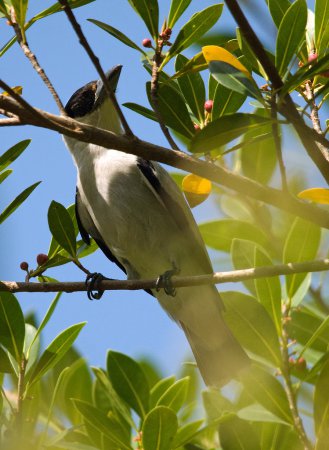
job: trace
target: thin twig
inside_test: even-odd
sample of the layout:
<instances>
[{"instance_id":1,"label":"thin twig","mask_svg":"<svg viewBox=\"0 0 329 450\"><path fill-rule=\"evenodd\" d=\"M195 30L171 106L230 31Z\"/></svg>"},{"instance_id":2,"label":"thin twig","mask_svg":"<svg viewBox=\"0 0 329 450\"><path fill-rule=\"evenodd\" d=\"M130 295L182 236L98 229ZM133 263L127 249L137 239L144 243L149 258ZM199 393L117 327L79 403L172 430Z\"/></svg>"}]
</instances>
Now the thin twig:
<instances>
[{"instance_id":1,"label":"thin twig","mask_svg":"<svg viewBox=\"0 0 329 450\"><path fill-rule=\"evenodd\" d=\"M325 180L329 183L329 152L326 154L323 153L317 144L319 141L315 142L307 130L308 128L299 114L291 97L287 93L284 98L280 103L279 112L287 118L291 122L295 129L308 154L318 168ZM275 66L268 56L264 48L240 7L237 0L225 0L228 8L240 28L242 33L250 47L262 65L275 91L279 93L284 85L282 80ZM328 145L324 146L329 149Z\"/></svg>"},{"instance_id":2,"label":"thin twig","mask_svg":"<svg viewBox=\"0 0 329 450\"><path fill-rule=\"evenodd\" d=\"M44 70L41 66L35 54L31 50L27 42L24 37L20 27L16 20L15 12L13 6L11 9L11 24L14 30L19 44L24 54L30 62L32 66L44 83L51 94L58 107L61 114L66 115L64 107L57 92Z\"/></svg>"},{"instance_id":3,"label":"thin twig","mask_svg":"<svg viewBox=\"0 0 329 450\"><path fill-rule=\"evenodd\" d=\"M221 284L230 282L239 282L251 279L265 278L282 275L289 275L299 273L329 271L329 259L322 260L299 263L292 263L252 268L204 275L179 277L174 275L171 280L174 287L178 287L195 286L213 284ZM0 281L0 291L21 292L69 292L86 291L87 288L84 282L54 282L38 283L7 281ZM104 280L100 282L98 288L102 290L129 290L154 289L160 286L157 279L135 280Z\"/></svg>"},{"instance_id":4,"label":"thin twig","mask_svg":"<svg viewBox=\"0 0 329 450\"><path fill-rule=\"evenodd\" d=\"M281 372L284 380L285 388L289 405L293 420L295 430L303 446L304 450L312 450L312 447L308 438L305 431L303 423L299 414L295 392L292 383L290 371L288 345L289 347L289 338L287 330L287 324L289 317L289 313L290 309L287 305L283 310L282 323L281 348L282 362Z\"/></svg>"},{"instance_id":5,"label":"thin twig","mask_svg":"<svg viewBox=\"0 0 329 450\"><path fill-rule=\"evenodd\" d=\"M116 110L118 114L126 135L131 138L134 136L132 131L125 117L117 100L114 92L109 83L105 73L102 68L98 58L93 51L90 46L84 34L80 25L77 21L67 1L68 0L58 0L66 14L73 28L79 39L80 43L85 50L98 73L104 85L107 94L112 101Z\"/></svg>"},{"instance_id":6,"label":"thin twig","mask_svg":"<svg viewBox=\"0 0 329 450\"><path fill-rule=\"evenodd\" d=\"M16 413L15 409L10 401L4 388L2 387L1 386L1 391L2 395L7 402L8 404L12 414L15 415Z\"/></svg>"},{"instance_id":7,"label":"thin twig","mask_svg":"<svg viewBox=\"0 0 329 450\"><path fill-rule=\"evenodd\" d=\"M18 97L19 103L8 96L0 96L0 108L11 112L19 117L27 124L49 129L84 142L92 143L106 148L113 149L163 163L195 174L252 198L271 205L312 222L324 228L329 228L329 214L326 210L298 199L292 196L288 196L279 190L269 187L240 175L231 172L225 168L192 157L182 152L168 149L137 138L130 139L124 135L117 135L112 132L81 123L69 117L58 116L33 107L20 97L14 93ZM309 132L318 140L328 142L323 136L319 135L312 129L308 128ZM0 87L4 83L0 81ZM24 107L26 102L28 109Z\"/></svg>"},{"instance_id":8,"label":"thin twig","mask_svg":"<svg viewBox=\"0 0 329 450\"><path fill-rule=\"evenodd\" d=\"M159 109L158 88L159 90L159 68L161 64L162 60L162 55L163 41L159 40L154 56L153 61L151 81L151 87L150 92L153 109L160 127L171 148L174 150L179 150L179 148L174 140L165 124L161 113Z\"/></svg>"},{"instance_id":9,"label":"thin twig","mask_svg":"<svg viewBox=\"0 0 329 450\"><path fill-rule=\"evenodd\" d=\"M281 178L282 190L287 193L289 192L288 182L287 181L286 170L283 158L281 141L281 137L279 132L279 128L277 120L277 113L276 109L272 105L271 101L271 108L272 128L273 138L277 156ZM272 101L275 102L275 93Z\"/></svg>"}]
</instances>

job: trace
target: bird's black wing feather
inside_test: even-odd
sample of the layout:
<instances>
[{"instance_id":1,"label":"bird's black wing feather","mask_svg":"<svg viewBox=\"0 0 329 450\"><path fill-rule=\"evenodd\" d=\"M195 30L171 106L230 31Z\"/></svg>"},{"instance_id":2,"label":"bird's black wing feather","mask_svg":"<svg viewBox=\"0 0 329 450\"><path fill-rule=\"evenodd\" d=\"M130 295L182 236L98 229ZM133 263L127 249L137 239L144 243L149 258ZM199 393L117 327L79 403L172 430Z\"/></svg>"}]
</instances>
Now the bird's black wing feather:
<instances>
[{"instance_id":1,"label":"bird's black wing feather","mask_svg":"<svg viewBox=\"0 0 329 450\"><path fill-rule=\"evenodd\" d=\"M114 263L125 273L127 272L124 267L118 260L100 237L99 235L95 235L91 232L92 233L87 232L82 223L79 213L79 204L80 198L79 193L77 188L76 190L75 213L80 234L84 242L88 245L90 245L90 236L93 238L99 247L107 257L108 259Z\"/></svg>"},{"instance_id":2,"label":"bird's black wing feather","mask_svg":"<svg viewBox=\"0 0 329 450\"><path fill-rule=\"evenodd\" d=\"M212 273L212 268L205 249L197 240L196 236L193 230L189 219L181 205L164 189L157 175L156 169L152 162L139 157L137 159L137 165L139 169L156 192L158 194L170 215L184 235L190 244L193 244L193 255L199 262L205 273Z\"/></svg>"}]
</instances>

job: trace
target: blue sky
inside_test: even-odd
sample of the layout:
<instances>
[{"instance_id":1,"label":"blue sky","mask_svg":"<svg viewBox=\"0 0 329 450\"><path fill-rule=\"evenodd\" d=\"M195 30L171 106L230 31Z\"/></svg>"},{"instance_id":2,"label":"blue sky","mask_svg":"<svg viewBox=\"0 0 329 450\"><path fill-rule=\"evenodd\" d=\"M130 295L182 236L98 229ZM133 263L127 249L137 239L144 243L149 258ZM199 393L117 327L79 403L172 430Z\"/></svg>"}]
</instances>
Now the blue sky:
<instances>
[{"instance_id":1,"label":"blue sky","mask_svg":"<svg viewBox=\"0 0 329 450\"><path fill-rule=\"evenodd\" d=\"M184 335L162 310L155 300L143 292L107 292L100 301L89 302L84 293L64 294L52 320L47 327L44 336L46 345L64 328L77 322L89 321L77 341L77 346L92 365L104 365L106 349L113 349L135 356L148 356L155 360L167 375L176 371L189 351ZM19 267L20 262L25 260L34 268L37 253L47 253L50 240L50 234L47 223L47 211L51 201L56 200L67 206L74 202L76 173L71 158L64 145L61 136L46 130L27 127L1 129L1 153L20 140L29 138L33 141L22 157L13 164L14 173L1 187L0 210L22 190L36 181L43 180L41 184L24 205L0 227L2 248L1 267L1 280L24 280L24 274ZM104 70L121 63L123 68L117 94L120 103L129 101L147 105L144 86L149 76L140 64L140 55L135 51L125 46L85 19L90 18L101 20L118 28L139 44L148 34L144 25L131 8L128 1L97 0L75 12L95 52L99 56ZM28 42L60 94L61 99L65 103L74 91L88 82L99 77L79 43L64 14L56 14L34 25L27 33ZM11 86L22 85L24 97L35 106L56 113L57 109L50 95L16 44L0 61L2 78ZM135 133L141 138L164 145L167 145L157 125L127 110L126 116ZM19 299L24 311L36 311L39 318L45 313L53 296L41 294L18 294ZM123 276L99 251L83 261L91 271L97 271L114 278ZM60 280L76 281L84 279L84 275L71 264L49 271L49 275ZM196 219L200 222L216 217L218 213L210 200L195 210ZM184 23L199 8L203 8L216 2L207 0L200 2L194 1L179 23ZM226 8L215 30L222 31L233 25ZM31 0L30 16L53 3L49 1L38 2ZM11 35L11 28L0 22L0 44L5 43ZM161 21L169 11L169 0L160 0ZM267 34L268 43L274 45L273 35ZM195 51L189 50L186 55L192 55Z\"/></svg>"}]
</instances>

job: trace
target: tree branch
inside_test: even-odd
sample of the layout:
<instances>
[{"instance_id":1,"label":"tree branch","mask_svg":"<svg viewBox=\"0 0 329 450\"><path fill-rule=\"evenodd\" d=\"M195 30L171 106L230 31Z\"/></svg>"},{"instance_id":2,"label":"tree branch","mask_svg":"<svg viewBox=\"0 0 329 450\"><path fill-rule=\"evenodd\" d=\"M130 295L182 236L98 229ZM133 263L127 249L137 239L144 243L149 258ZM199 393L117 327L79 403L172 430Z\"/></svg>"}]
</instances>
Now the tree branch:
<instances>
[{"instance_id":1,"label":"tree branch","mask_svg":"<svg viewBox=\"0 0 329 450\"><path fill-rule=\"evenodd\" d=\"M114 92L109 83L104 71L103 70L99 61L88 42L84 34L80 25L77 21L67 1L68 0L58 0L66 14L73 28L79 39L80 43L85 50L98 73L104 85L107 94L112 101L117 112L120 118L122 125L127 136L132 137L134 136L117 100Z\"/></svg>"},{"instance_id":2,"label":"tree branch","mask_svg":"<svg viewBox=\"0 0 329 450\"><path fill-rule=\"evenodd\" d=\"M318 168L325 180L329 183L329 144L325 146L327 150L327 154L322 153L317 143L312 139L307 126L299 114L291 98L288 93L280 103L278 111L289 120L294 127L308 154ZM279 94L284 84L275 66L269 58L262 44L258 38L236 0L226 0L226 3L232 15L239 26L241 31L250 47L262 65L275 91Z\"/></svg>"},{"instance_id":3,"label":"tree branch","mask_svg":"<svg viewBox=\"0 0 329 450\"><path fill-rule=\"evenodd\" d=\"M34 53L31 50L22 33L21 29L16 20L15 11L13 7L11 9L11 24L14 30L19 44L24 54L30 62L32 66L44 83L51 94L57 105L61 114L66 115L64 107L57 92L44 70L40 65L38 60Z\"/></svg>"},{"instance_id":4,"label":"tree branch","mask_svg":"<svg viewBox=\"0 0 329 450\"><path fill-rule=\"evenodd\" d=\"M134 154L143 158L160 162L193 173L238 192L260 201L266 203L310 221L321 227L329 228L329 213L323 209L300 200L281 191L261 184L255 181L233 173L222 167L192 157L180 151L171 150L139 139L135 136L134 140L124 135L117 135L112 132L81 123L68 117L59 116L34 108L19 96L14 93L18 97L17 101L7 96L0 96L0 108L7 110L18 116L24 123L49 129L84 142L92 143L106 148L118 150L127 153ZM310 130L316 136L321 140L325 138ZM25 108L24 103L30 107L27 112ZM4 85L8 88L6 84L0 81L0 86Z\"/></svg>"},{"instance_id":5,"label":"tree branch","mask_svg":"<svg viewBox=\"0 0 329 450\"><path fill-rule=\"evenodd\" d=\"M267 266L224 272L218 272L213 274L181 277L173 276L171 280L174 287L178 287L195 286L213 284L221 284L230 282L239 282L251 279L255 279L300 273L325 271L329 270L329 259L298 263L292 263ZM0 291L21 292L70 292L87 291L88 288L84 282L54 282L38 283L28 282L0 281ZM149 279L145 280L102 280L97 287L101 290L130 290L153 289L164 286L160 285L157 279Z\"/></svg>"}]
</instances>

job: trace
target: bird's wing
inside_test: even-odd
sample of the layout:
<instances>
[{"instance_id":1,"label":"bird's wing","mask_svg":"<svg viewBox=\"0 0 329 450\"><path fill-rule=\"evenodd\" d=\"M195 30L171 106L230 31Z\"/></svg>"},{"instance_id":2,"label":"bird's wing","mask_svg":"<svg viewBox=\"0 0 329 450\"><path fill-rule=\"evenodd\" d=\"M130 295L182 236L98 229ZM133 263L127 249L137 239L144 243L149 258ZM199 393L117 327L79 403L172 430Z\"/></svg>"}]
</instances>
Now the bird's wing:
<instances>
[{"instance_id":1,"label":"bird's wing","mask_svg":"<svg viewBox=\"0 0 329 450\"><path fill-rule=\"evenodd\" d=\"M199 263L205 274L213 272L211 263L203 241L190 209L185 201L181 192L168 173L159 164L141 158L137 158L137 166L147 181L150 186L162 202L168 213L184 236L187 244L191 249L193 256Z\"/></svg>"},{"instance_id":2,"label":"bird's wing","mask_svg":"<svg viewBox=\"0 0 329 450\"><path fill-rule=\"evenodd\" d=\"M80 234L84 242L88 245L90 245L90 236L93 238L99 247L107 257L108 259L114 263L125 273L127 272L124 267L114 255L105 243L98 231L87 209L82 202L81 197L77 187L76 191L75 204L75 210L77 222Z\"/></svg>"}]
</instances>

